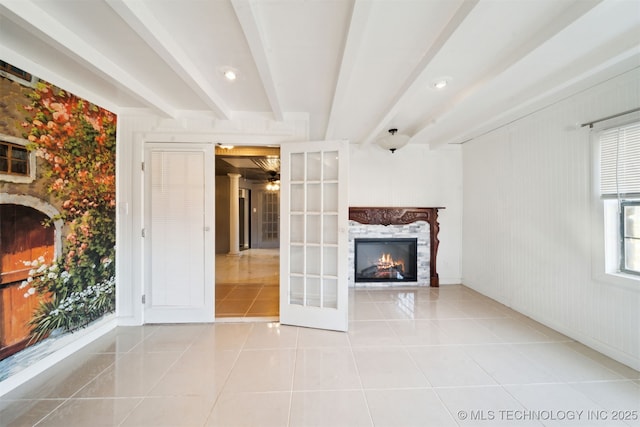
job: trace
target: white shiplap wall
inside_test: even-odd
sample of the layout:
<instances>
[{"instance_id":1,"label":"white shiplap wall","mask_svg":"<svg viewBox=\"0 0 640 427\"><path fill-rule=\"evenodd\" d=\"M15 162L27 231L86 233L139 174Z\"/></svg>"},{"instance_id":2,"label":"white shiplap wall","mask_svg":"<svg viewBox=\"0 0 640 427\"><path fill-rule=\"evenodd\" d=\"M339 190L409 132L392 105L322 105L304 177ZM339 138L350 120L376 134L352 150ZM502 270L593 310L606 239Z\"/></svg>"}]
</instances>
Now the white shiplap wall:
<instances>
[{"instance_id":1,"label":"white shiplap wall","mask_svg":"<svg viewBox=\"0 0 640 427\"><path fill-rule=\"evenodd\" d=\"M463 241L462 245L463 283L523 313L636 369L640 369L640 281L623 280L599 273L604 267L600 249L602 228L602 204L594 191L592 150L589 129L580 127L580 123L635 108L640 105L640 74L637 69L600 84L467 143L463 147Z\"/></svg>"}]
</instances>

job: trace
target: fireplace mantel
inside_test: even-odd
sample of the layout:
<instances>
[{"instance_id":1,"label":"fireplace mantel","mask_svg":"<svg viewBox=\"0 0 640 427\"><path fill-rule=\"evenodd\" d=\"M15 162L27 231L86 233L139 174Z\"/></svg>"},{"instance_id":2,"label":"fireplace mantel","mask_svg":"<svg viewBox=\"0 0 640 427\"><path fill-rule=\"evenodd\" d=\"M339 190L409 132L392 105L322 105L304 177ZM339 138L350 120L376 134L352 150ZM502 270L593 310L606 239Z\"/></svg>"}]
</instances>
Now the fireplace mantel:
<instances>
[{"instance_id":1,"label":"fireplace mantel","mask_svg":"<svg viewBox=\"0 0 640 427\"><path fill-rule=\"evenodd\" d=\"M430 229L430 287L439 287L439 277L437 271L437 260L439 223L437 222L439 209L444 209L444 207L349 207L349 219L362 224L399 225L409 224L418 221L425 221L429 223Z\"/></svg>"}]
</instances>

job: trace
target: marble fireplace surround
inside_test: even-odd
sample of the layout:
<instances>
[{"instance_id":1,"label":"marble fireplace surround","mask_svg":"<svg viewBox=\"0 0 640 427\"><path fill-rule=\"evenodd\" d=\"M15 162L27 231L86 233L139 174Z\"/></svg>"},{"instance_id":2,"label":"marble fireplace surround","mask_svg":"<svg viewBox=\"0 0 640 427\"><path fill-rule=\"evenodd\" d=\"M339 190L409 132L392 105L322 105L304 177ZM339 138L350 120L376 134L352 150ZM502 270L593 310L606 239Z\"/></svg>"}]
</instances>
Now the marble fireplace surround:
<instances>
[{"instance_id":1,"label":"marble fireplace surround","mask_svg":"<svg viewBox=\"0 0 640 427\"><path fill-rule=\"evenodd\" d=\"M437 255L439 242L438 237L439 228L438 217L438 210L444 207L349 207L349 220L359 224L382 226L411 224L415 222L424 221L428 224L429 232L429 285L432 287L439 287L439 277L437 271Z\"/></svg>"}]
</instances>

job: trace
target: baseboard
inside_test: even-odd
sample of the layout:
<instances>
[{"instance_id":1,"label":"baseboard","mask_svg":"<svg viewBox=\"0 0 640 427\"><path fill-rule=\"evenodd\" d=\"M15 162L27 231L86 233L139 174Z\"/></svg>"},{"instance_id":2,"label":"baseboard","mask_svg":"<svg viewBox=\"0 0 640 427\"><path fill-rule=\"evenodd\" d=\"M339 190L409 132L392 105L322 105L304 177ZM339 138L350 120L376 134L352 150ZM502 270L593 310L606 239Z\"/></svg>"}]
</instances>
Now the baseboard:
<instances>
[{"instance_id":1,"label":"baseboard","mask_svg":"<svg viewBox=\"0 0 640 427\"><path fill-rule=\"evenodd\" d=\"M440 277L439 283L441 286L444 285L457 285L462 284L462 279L458 277L459 278Z\"/></svg>"},{"instance_id":2,"label":"baseboard","mask_svg":"<svg viewBox=\"0 0 640 427\"><path fill-rule=\"evenodd\" d=\"M514 310L530 318L535 321L556 331L610 358L635 370L640 372L640 360L630 355L608 345L607 344L575 331L552 322L548 322L536 317L535 313L531 313L524 310L521 310L516 307L510 307Z\"/></svg>"},{"instance_id":3,"label":"baseboard","mask_svg":"<svg viewBox=\"0 0 640 427\"><path fill-rule=\"evenodd\" d=\"M499 298L493 296L467 285L464 285L471 289L496 301L527 317L564 335L618 362L635 370L640 371L640 359L632 356L593 338L554 322L550 322L540 317L535 313L517 306L511 305Z\"/></svg>"}]
</instances>

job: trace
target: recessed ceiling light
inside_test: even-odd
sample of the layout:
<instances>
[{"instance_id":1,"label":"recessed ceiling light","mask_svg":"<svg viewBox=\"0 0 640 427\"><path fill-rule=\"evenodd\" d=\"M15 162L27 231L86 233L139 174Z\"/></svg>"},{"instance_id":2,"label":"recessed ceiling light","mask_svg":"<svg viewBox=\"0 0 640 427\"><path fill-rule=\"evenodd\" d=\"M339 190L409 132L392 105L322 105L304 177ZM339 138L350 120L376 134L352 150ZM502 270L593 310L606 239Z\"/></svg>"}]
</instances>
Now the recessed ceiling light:
<instances>
[{"instance_id":1,"label":"recessed ceiling light","mask_svg":"<svg viewBox=\"0 0 640 427\"><path fill-rule=\"evenodd\" d=\"M224 72L224 74L225 78L230 81L234 81L237 77L236 72L233 70L229 69Z\"/></svg>"},{"instance_id":2,"label":"recessed ceiling light","mask_svg":"<svg viewBox=\"0 0 640 427\"><path fill-rule=\"evenodd\" d=\"M448 86L451 83L452 79L450 76L442 76L432 80L431 85L432 89L439 90L441 90Z\"/></svg>"},{"instance_id":3,"label":"recessed ceiling light","mask_svg":"<svg viewBox=\"0 0 640 427\"><path fill-rule=\"evenodd\" d=\"M448 84L448 80L444 79L442 79L434 82L433 85L436 89L444 89Z\"/></svg>"}]
</instances>

